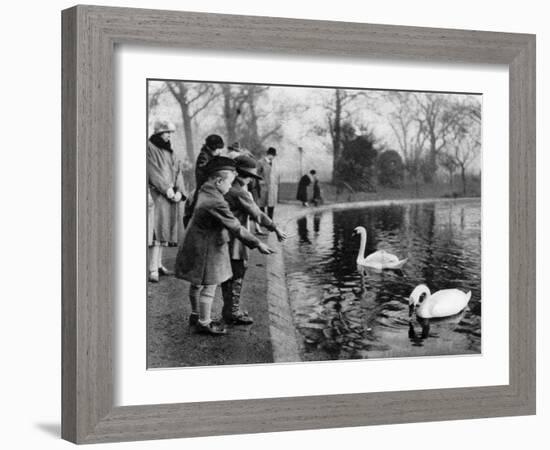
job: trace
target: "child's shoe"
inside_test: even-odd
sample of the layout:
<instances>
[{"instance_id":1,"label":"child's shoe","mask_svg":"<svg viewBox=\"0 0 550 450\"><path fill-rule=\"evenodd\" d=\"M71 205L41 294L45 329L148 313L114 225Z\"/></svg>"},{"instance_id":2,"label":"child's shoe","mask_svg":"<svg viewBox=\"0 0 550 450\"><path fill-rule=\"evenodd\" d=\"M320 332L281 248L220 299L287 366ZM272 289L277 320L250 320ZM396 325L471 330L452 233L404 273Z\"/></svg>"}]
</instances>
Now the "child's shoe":
<instances>
[{"instance_id":1,"label":"child's shoe","mask_svg":"<svg viewBox=\"0 0 550 450\"><path fill-rule=\"evenodd\" d=\"M159 281L159 272L157 271L152 271L150 272L149 273L149 278L148 278L150 282L158 283Z\"/></svg>"},{"instance_id":2,"label":"child's shoe","mask_svg":"<svg viewBox=\"0 0 550 450\"><path fill-rule=\"evenodd\" d=\"M202 334L207 334L216 336L220 335L224 335L227 333L224 327L220 323L215 321L211 321L208 325L203 325L198 321L195 329L197 333Z\"/></svg>"}]
</instances>

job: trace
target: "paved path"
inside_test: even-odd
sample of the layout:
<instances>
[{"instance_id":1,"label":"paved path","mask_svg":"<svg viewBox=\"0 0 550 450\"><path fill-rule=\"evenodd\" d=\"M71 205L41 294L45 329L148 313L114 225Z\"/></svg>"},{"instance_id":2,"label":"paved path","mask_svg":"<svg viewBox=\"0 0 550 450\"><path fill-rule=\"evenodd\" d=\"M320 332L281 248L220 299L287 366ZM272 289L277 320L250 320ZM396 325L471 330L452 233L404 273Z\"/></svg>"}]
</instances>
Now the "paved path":
<instances>
[{"instance_id":1,"label":"paved path","mask_svg":"<svg viewBox=\"0 0 550 450\"><path fill-rule=\"evenodd\" d=\"M190 332L188 321L190 310L188 295L189 284L174 277L162 277L158 284L148 283L148 368L163 368L187 366L202 366L236 364L269 363L274 361L270 332L270 315L268 311L266 257L256 251L252 251L243 291L243 306L256 321L252 326L235 326L228 328L228 334L224 336L214 336L200 335ZM173 267L177 248L167 248L165 252L164 264L168 267ZM221 317L221 289L218 287L213 309L213 317Z\"/></svg>"}]
</instances>

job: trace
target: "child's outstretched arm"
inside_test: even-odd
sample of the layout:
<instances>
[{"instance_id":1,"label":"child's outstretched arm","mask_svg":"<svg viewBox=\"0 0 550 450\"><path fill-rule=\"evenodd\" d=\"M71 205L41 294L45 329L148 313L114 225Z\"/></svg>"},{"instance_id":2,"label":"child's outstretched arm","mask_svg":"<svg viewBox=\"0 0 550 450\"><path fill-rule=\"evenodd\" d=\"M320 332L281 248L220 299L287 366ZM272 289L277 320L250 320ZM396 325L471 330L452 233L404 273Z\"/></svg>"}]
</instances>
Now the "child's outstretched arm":
<instances>
[{"instance_id":1,"label":"child's outstretched arm","mask_svg":"<svg viewBox=\"0 0 550 450\"><path fill-rule=\"evenodd\" d=\"M223 225L228 231L232 235L240 240L250 248L256 248L261 252L265 254L275 253L274 251L248 231L246 228L242 227L238 219L232 213L226 201L219 201L208 212Z\"/></svg>"},{"instance_id":2,"label":"child's outstretched arm","mask_svg":"<svg viewBox=\"0 0 550 450\"><path fill-rule=\"evenodd\" d=\"M248 193L242 192L238 197L238 205L239 209L247 214L253 220L263 226L270 231L275 232L277 236L280 241L286 239L286 234L270 219L268 215L261 211L258 206Z\"/></svg>"}]
</instances>

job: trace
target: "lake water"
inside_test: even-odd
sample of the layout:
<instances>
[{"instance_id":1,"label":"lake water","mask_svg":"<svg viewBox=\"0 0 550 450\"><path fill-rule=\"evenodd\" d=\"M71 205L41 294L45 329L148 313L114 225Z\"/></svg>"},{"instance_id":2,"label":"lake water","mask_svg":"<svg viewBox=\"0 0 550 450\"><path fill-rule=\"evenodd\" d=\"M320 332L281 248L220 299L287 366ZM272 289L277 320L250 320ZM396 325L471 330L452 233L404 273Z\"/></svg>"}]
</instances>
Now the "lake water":
<instances>
[{"instance_id":1,"label":"lake water","mask_svg":"<svg viewBox=\"0 0 550 450\"><path fill-rule=\"evenodd\" d=\"M481 353L481 217L480 200L457 201L407 204L322 212L293 220L285 226L292 236L285 242L285 259L291 304L296 325L303 344L303 359L307 361L318 360L355 359ZM472 292L471 300L463 313L443 320L427 322L409 321L408 298L414 287L422 282L433 292L441 289L454 288ZM352 232L356 226L365 226L367 233L366 255L383 248L401 258L408 257L408 261L401 271L368 272L361 277L355 262L359 250L360 238Z\"/></svg>"}]
</instances>

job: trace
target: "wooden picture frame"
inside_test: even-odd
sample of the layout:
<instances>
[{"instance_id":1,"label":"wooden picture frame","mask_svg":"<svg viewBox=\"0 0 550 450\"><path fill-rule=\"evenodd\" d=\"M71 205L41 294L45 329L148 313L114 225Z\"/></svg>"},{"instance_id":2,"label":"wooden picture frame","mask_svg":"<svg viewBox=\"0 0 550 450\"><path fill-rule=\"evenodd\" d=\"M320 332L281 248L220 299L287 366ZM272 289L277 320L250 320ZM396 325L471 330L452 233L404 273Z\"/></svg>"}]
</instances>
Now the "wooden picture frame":
<instances>
[{"instance_id":1,"label":"wooden picture frame","mask_svg":"<svg viewBox=\"0 0 550 450\"><path fill-rule=\"evenodd\" d=\"M258 17L88 6L76 6L62 12L62 177L63 234L62 257L62 438L77 443L88 443L357 426L380 424L535 414L535 35ZM113 257L113 131L113 55L115 44L146 44L197 49L239 50L283 54L306 54L330 57L374 57L423 61L504 64L509 68L510 179L509 384L496 386L225 401L113 407L113 334L114 268Z\"/></svg>"}]
</instances>

